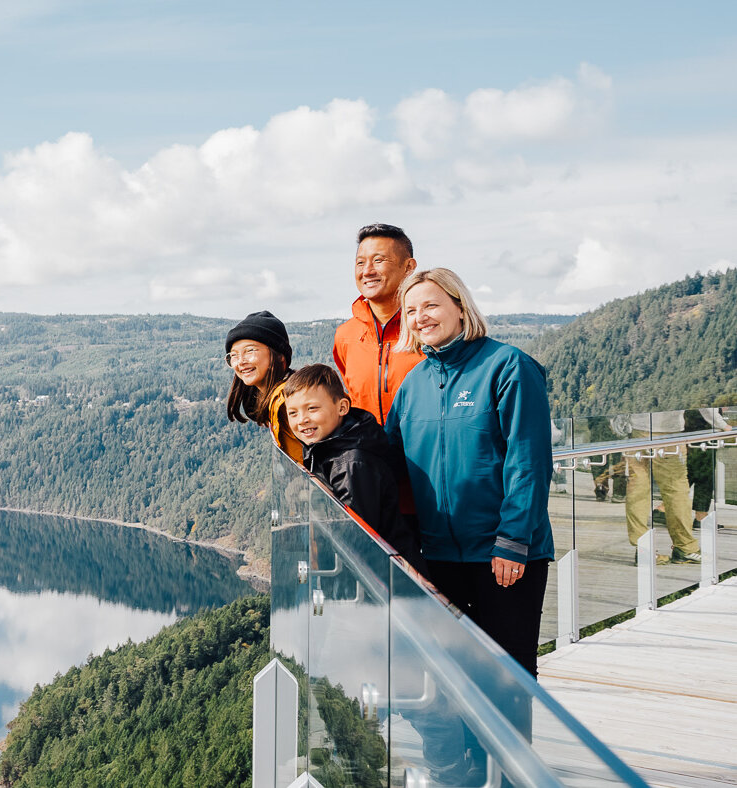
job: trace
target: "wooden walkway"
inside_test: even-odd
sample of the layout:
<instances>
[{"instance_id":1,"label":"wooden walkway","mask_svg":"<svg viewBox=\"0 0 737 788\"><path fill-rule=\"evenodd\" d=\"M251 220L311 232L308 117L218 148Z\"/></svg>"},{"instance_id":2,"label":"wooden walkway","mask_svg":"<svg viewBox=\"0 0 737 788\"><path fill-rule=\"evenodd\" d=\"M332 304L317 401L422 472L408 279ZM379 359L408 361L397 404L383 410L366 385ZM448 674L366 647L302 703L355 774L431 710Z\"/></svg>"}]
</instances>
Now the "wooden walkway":
<instances>
[{"instance_id":1,"label":"wooden walkway","mask_svg":"<svg viewBox=\"0 0 737 788\"><path fill-rule=\"evenodd\" d=\"M652 786L667 787L737 785L737 577L733 577L716 586L701 589L684 598L554 652L540 659L540 683Z\"/></svg>"}]
</instances>

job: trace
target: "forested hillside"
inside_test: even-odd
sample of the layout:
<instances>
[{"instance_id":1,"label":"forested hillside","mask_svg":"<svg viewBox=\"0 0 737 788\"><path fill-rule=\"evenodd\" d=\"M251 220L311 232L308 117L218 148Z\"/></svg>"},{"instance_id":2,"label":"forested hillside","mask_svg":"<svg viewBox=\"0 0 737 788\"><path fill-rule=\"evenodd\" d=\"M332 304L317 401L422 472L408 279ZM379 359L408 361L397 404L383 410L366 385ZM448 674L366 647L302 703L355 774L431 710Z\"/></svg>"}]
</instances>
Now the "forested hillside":
<instances>
[{"instance_id":1,"label":"forested hillside","mask_svg":"<svg viewBox=\"0 0 737 788\"><path fill-rule=\"evenodd\" d=\"M226 421L225 400L232 375L224 363L224 338L232 321L189 316L39 316L0 313L0 506L147 523L181 537L213 541L250 550L261 557L268 551L268 514L270 507L270 448L266 431ZM338 320L288 324L296 365L331 360L332 339ZM520 344L571 319L566 316L515 315L490 318L495 336Z\"/></svg>"},{"instance_id":2,"label":"forested hillside","mask_svg":"<svg viewBox=\"0 0 737 788\"><path fill-rule=\"evenodd\" d=\"M628 298L612 301L555 332L542 335L527 349L547 367L552 408L555 416L579 415L673 409L737 403L737 268L723 274L699 274Z\"/></svg>"},{"instance_id":3,"label":"forested hillside","mask_svg":"<svg viewBox=\"0 0 737 788\"><path fill-rule=\"evenodd\" d=\"M251 786L252 684L254 676L268 661L268 596L239 600L217 610L180 621L144 643L126 645L88 660L86 665L75 667L46 687L36 687L11 725L0 764L0 784L21 788L104 785L135 788L142 785L214 787Z\"/></svg>"},{"instance_id":4,"label":"forested hillside","mask_svg":"<svg viewBox=\"0 0 737 788\"><path fill-rule=\"evenodd\" d=\"M232 375L224 363L224 337L232 322L188 316L144 316L50 317L0 314L0 505L145 523L178 535L253 548L258 555L266 552L269 503L269 447L266 432L253 426L228 423L224 403ZM327 360L336 320L290 325L295 359L302 363Z\"/></svg>"},{"instance_id":5,"label":"forested hillside","mask_svg":"<svg viewBox=\"0 0 737 788\"><path fill-rule=\"evenodd\" d=\"M265 430L227 422L224 403L232 375L223 362L223 340L231 321L189 316L39 316L0 313L0 505L144 523L184 537L247 548L256 556L267 554L270 499L269 442ZM527 349L548 367L552 409L556 416L684 407L737 401L737 270L696 276L608 304L575 320L570 316L509 315L489 317L492 335ZM329 362L333 335L338 319L288 325L296 366L317 361Z\"/></svg>"}]
</instances>

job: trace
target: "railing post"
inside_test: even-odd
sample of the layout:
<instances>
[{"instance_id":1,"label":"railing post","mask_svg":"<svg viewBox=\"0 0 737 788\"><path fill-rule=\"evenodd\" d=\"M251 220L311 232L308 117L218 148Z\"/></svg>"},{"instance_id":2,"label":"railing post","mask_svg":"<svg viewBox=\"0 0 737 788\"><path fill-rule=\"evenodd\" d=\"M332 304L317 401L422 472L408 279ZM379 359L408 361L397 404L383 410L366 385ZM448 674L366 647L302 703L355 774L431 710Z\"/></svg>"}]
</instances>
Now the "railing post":
<instances>
[{"instance_id":1,"label":"railing post","mask_svg":"<svg viewBox=\"0 0 737 788\"><path fill-rule=\"evenodd\" d=\"M297 776L298 681L276 657L255 676L253 690L253 785L262 788L287 788L293 784Z\"/></svg>"},{"instance_id":2,"label":"railing post","mask_svg":"<svg viewBox=\"0 0 737 788\"><path fill-rule=\"evenodd\" d=\"M647 532L640 537L637 542L638 596L637 613L647 610L655 610L657 606L655 565L656 567L656 552L654 538L654 529L650 528Z\"/></svg>"},{"instance_id":3,"label":"railing post","mask_svg":"<svg viewBox=\"0 0 737 788\"><path fill-rule=\"evenodd\" d=\"M726 472L725 463L719 459L719 455L717 452L715 464L715 500L717 504L725 505L726 481Z\"/></svg>"},{"instance_id":4,"label":"railing post","mask_svg":"<svg viewBox=\"0 0 737 788\"><path fill-rule=\"evenodd\" d=\"M556 649L578 641L579 637L578 550L572 548L557 564L558 625L558 635L556 639Z\"/></svg>"},{"instance_id":5,"label":"railing post","mask_svg":"<svg viewBox=\"0 0 737 788\"><path fill-rule=\"evenodd\" d=\"M700 587L715 585L718 581L717 554L717 525L716 512L712 510L701 522L700 536L701 562L701 574Z\"/></svg>"}]
</instances>

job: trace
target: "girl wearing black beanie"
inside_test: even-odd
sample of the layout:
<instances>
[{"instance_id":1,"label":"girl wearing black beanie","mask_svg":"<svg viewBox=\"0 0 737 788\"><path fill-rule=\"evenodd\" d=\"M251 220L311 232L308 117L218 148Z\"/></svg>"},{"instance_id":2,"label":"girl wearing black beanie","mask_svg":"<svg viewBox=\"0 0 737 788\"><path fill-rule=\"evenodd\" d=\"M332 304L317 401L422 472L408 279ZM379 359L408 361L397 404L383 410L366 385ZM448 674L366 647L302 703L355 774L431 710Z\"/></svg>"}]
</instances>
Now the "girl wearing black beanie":
<instances>
[{"instance_id":1,"label":"girl wearing black beanie","mask_svg":"<svg viewBox=\"0 0 737 788\"><path fill-rule=\"evenodd\" d=\"M290 367L292 351L285 325L269 311L261 311L249 315L229 331L226 340L226 361L233 370L234 375L227 401L227 413L230 421L236 420L243 423L250 419L262 426L268 426L276 443L296 462L302 464L302 446L289 427L284 406L283 386L293 371Z\"/></svg>"}]
</instances>

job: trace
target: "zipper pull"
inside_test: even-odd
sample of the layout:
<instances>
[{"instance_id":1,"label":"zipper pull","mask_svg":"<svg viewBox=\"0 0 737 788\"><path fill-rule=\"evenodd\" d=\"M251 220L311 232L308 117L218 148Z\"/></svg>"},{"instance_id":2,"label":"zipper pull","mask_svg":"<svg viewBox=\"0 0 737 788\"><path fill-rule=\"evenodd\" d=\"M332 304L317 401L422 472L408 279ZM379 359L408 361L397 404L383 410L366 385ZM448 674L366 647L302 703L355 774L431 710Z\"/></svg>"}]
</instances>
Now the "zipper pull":
<instances>
[{"instance_id":1,"label":"zipper pull","mask_svg":"<svg viewBox=\"0 0 737 788\"><path fill-rule=\"evenodd\" d=\"M384 392L388 394L388 370L390 354L390 343L387 343L386 348L386 355L384 371Z\"/></svg>"}]
</instances>

